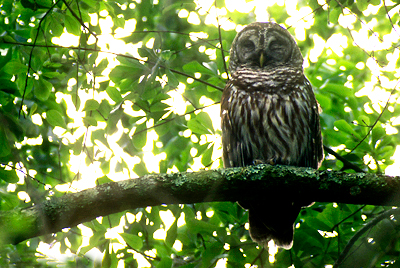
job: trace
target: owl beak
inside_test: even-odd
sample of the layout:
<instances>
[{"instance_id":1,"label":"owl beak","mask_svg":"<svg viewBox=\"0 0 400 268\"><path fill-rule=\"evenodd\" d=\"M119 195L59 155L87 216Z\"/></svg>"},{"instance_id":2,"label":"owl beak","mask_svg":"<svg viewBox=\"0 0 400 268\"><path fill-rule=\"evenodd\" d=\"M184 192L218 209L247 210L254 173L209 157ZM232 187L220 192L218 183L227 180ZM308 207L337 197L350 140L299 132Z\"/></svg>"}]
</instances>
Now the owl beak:
<instances>
[{"instance_id":1,"label":"owl beak","mask_svg":"<svg viewBox=\"0 0 400 268\"><path fill-rule=\"evenodd\" d=\"M265 58L264 53L261 53L260 58L260 67L262 68L265 63Z\"/></svg>"}]
</instances>

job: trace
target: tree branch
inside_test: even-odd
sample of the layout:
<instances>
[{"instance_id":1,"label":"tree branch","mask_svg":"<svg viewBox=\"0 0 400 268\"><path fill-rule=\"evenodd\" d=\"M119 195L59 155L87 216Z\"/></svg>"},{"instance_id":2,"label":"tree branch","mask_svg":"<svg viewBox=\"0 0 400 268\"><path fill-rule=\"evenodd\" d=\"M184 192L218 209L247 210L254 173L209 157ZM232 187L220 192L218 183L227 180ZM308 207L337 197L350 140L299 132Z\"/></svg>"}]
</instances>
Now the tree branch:
<instances>
[{"instance_id":1,"label":"tree branch","mask_svg":"<svg viewBox=\"0 0 400 268\"><path fill-rule=\"evenodd\" d=\"M249 200L254 198L291 196L295 200L304 200L324 202L400 206L400 178L374 174L358 173L351 174L337 171L320 171L309 168L304 168L285 166L258 165L241 168L233 168L202 171L192 173L188 172L169 174L151 174L135 179L108 183L76 193L67 194L61 197L54 198L28 208L0 213L0 242L5 243L11 243L15 244L30 238L59 231L63 228L76 226L80 223L92 220L99 216L103 216L135 208L165 204L195 203L215 201L228 201Z\"/></svg>"}]
</instances>

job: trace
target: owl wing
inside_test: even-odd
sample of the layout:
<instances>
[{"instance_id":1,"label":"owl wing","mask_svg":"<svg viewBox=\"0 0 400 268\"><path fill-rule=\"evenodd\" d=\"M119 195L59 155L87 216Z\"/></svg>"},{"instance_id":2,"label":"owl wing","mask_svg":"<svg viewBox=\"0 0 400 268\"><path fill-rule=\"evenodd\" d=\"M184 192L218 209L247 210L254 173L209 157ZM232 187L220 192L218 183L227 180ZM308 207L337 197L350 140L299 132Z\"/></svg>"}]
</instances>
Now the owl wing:
<instances>
[{"instance_id":1,"label":"owl wing","mask_svg":"<svg viewBox=\"0 0 400 268\"><path fill-rule=\"evenodd\" d=\"M300 166L311 167L317 169L319 168L322 162L324 156L322 142L320 121L319 116L320 108L319 104L316 99L313 91L312 86L309 81L305 77L305 89L307 93L311 98L311 116L309 124L310 129L310 133L309 142L310 145L305 153L304 159L307 161Z\"/></svg>"},{"instance_id":2,"label":"owl wing","mask_svg":"<svg viewBox=\"0 0 400 268\"><path fill-rule=\"evenodd\" d=\"M223 162L225 167L245 166L244 155L244 146L243 142L239 140L236 133L238 132L237 125L232 123L232 119L228 110L229 103L230 99L230 93L235 86L233 85L232 81L228 81L224 89L223 94L221 100L221 118L223 155Z\"/></svg>"}]
</instances>

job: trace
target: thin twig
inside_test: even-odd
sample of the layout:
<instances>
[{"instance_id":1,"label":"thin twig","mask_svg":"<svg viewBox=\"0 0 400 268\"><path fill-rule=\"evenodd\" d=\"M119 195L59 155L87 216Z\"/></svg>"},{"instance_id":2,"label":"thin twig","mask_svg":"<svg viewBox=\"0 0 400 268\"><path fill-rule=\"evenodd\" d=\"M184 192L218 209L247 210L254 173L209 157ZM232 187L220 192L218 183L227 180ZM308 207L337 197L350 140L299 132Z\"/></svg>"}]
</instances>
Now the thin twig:
<instances>
[{"instance_id":1,"label":"thin twig","mask_svg":"<svg viewBox=\"0 0 400 268\"><path fill-rule=\"evenodd\" d=\"M61 46L53 45L36 45L36 47L47 47L62 48L75 50L79 49L89 51L97 52L106 53L122 57L136 60L140 62L145 62L149 64L155 64L154 62L147 60L143 60L130 55L127 55L109 51L104 51L96 49L90 48L65 47ZM167 69L176 74L178 74L184 76L188 78L192 78L193 80L211 87L216 89L222 92L223 88L197 78L191 75L170 68L161 64L159 66L162 68ZM32 44L15 42L10 42L4 41L4 43L18 45L28 46L32 46Z\"/></svg>"},{"instance_id":2,"label":"thin twig","mask_svg":"<svg viewBox=\"0 0 400 268\"><path fill-rule=\"evenodd\" d=\"M134 133L133 136L137 135L141 133L157 127L165 124L176 119L176 117L172 117L174 118L167 119L163 121L158 124L152 126L142 130ZM196 111L204 109L211 106L219 104L221 102L216 102L210 105L204 106L185 113L186 114L179 115L179 117L182 117L188 114L190 114L196 112Z\"/></svg>"},{"instance_id":3,"label":"thin twig","mask_svg":"<svg viewBox=\"0 0 400 268\"><path fill-rule=\"evenodd\" d=\"M372 130L379 121L385 111L388 107L390 99L396 89L396 86L391 92L389 97L382 111L379 115L375 121L371 126L368 132L360 141L347 155L351 154L365 139L369 136L372 131ZM400 81L397 83L398 84Z\"/></svg>"},{"instance_id":4,"label":"thin twig","mask_svg":"<svg viewBox=\"0 0 400 268\"><path fill-rule=\"evenodd\" d=\"M224 51L222 41L221 26L219 22L219 17L217 13L216 16L218 26L219 42L221 47L220 48L222 59L224 67L224 69L227 75L228 75L228 69L226 65ZM217 11L217 1L215 0L214 4Z\"/></svg>"},{"instance_id":5,"label":"thin twig","mask_svg":"<svg viewBox=\"0 0 400 268\"><path fill-rule=\"evenodd\" d=\"M265 249L263 246L259 253L253 261L251 262L250 267L254 265L258 259L261 259L261 256L265 250ZM261 267L263 267L263 264L260 260Z\"/></svg>"},{"instance_id":6,"label":"thin twig","mask_svg":"<svg viewBox=\"0 0 400 268\"><path fill-rule=\"evenodd\" d=\"M364 172L364 170L363 170L359 167L350 162L342 156L336 152L332 150L332 149L325 145L323 146L324 150L328 153L334 156L344 164L343 168L353 169L354 171L359 172Z\"/></svg>"},{"instance_id":7,"label":"thin twig","mask_svg":"<svg viewBox=\"0 0 400 268\"><path fill-rule=\"evenodd\" d=\"M387 0L383 0L383 5L385 8L386 13L389 20L392 26L392 29L396 32L398 36L400 36L395 27L394 26L392 19L389 14L389 12L387 8L386 1Z\"/></svg>"},{"instance_id":8,"label":"thin twig","mask_svg":"<svg viewBox=\"0 0 400 268\"><path fill-rule=\"evenodd\" d=\"M18 116L20 117L23 106L25 96L28 84L29 74L30 69L32 69L31 65L32 65L33 52L35 48L36 44L39 34L40 31L39 30L41 27L41 25L44 20L50 13L53 9L61 0L59 0L51 6L40 20L38 26L37 32L32 45L32 49L29 56L27 72L24 89L23 91L21 103Z\"/></svg>"}]
</instances>

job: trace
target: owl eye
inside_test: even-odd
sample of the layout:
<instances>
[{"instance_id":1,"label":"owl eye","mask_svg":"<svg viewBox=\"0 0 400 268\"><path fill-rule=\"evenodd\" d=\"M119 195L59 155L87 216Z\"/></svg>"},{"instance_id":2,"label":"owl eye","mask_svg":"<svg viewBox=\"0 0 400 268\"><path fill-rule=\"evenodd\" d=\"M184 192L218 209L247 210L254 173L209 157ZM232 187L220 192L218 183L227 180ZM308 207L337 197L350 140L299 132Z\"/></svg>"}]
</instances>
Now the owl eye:
<instances>
[{"instance_id":1,"label":"owl eye","mask_svg":"<svg viewBox=\"0 0 400 268\"><path fill-rule=\"evenodd\" d=\"M255 50L255 46L256 47L253 41L249 40L244 40L246 41L242 42L241 47L245 50L250 51Z\"/></svg>"},{"instance_id":2,"label":"owl eye","mask_svg":"<svg viewBox=\"0 0 400 268\"><path fill-rule=\"evenodd\" d=\"M269 47L269 50L274 51L279 50L283 48L284 48L285 44L284 44L280 42L272 42Z\"/></svg>"},{"instance_id":3,"label":"owl eye","mask_svg":"<svg viewBox=\"0 0 400 268\"><path fill-rule=\"evenodd\" d=\"M286 42L283 40L278 40L270 43L268 47L267 55L277 61L285 61L289 55L289 50L287 42Z\"/></svg>"}]
</instances>

